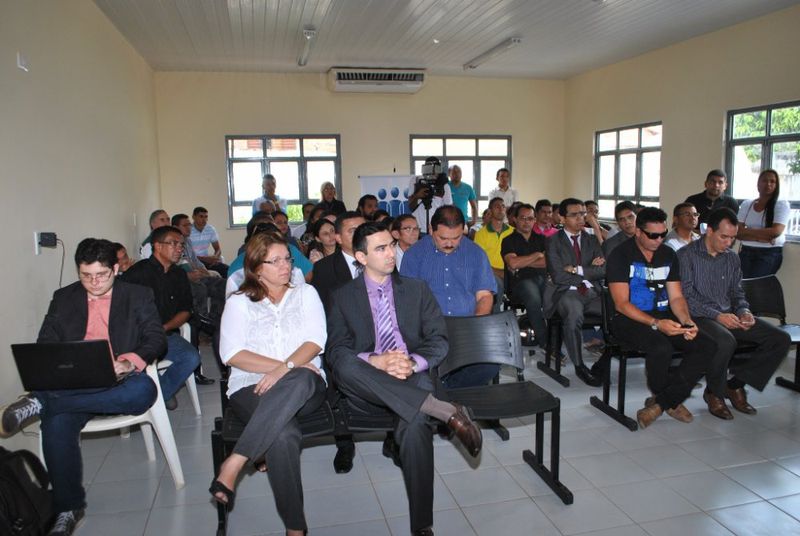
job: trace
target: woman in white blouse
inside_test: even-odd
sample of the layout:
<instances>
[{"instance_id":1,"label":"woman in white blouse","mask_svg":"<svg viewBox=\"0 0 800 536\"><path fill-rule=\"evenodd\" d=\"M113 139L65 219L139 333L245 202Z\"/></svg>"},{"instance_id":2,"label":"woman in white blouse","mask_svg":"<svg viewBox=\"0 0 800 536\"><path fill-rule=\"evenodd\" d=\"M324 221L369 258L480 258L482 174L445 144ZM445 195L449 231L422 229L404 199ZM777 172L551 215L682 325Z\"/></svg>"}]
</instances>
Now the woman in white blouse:
<instances>
[{"instance_id":1,"label":"woman in white blouse","mask_svg":"<svg viewBox=\"0 0 800 536\"><path fill-rule=\"evenodd\" d=\"M303 510L303 497L300 473L300 451L301 433L296 417L316 410L324 400L326 387L319 354L327 341L326 321L322 304L315 289L304 283L290 285L292 262L284 237L268 232L254 235L248 243L244 263L245 278L239 290L227 300L221 324L220 354L223 361L231 367L227 392L232 409L238 418L247 424L231 455L223 463L209 490L216 501L233 506L235 483L239 473L248 462L268 466L268 475L278 511L289 535L302 535L307 528Z\"/></svg>"},{"instance_id":2,"label":"woman in white blouse","mask_svg":"<svg viewBox=\"0 0 800 536\"><path fill-rule=\"evenodd\" d=\"M742 201L738 212L739 226L737 236L742 242L740 254L742 272L744 279L776 274L782 263L782 250L785 239L785 230L790 214L790 206L787 201L779 199L780 189L780 180L776 170L768 169L759 174L757 185L759 195L758 199Z\"/></svg>"}]
</instances>

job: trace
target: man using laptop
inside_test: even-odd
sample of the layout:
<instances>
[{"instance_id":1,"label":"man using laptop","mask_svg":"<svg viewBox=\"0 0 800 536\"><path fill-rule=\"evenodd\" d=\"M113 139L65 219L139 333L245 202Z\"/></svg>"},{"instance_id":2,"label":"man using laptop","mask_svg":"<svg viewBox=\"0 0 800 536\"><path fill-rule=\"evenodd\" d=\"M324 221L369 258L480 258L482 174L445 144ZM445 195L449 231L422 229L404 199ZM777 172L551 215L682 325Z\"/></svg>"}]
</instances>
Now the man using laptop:
<instances>
[{"instance_id":1,"label":"man using laptop","mask_svg":"<svg viewBox=\"0 0 800 536\"><path fill-rule=\"evenodd\" d=\"M82 462L79 439L80 431L92 417L102 414L140 414L147 410L156 399L156 386L144 371L145 367L166 351L166 339L150 289L114 280L119 270L114 245L107 240L87 238L78 245L75 258L79 281L56 291L39 333L38 342L55 342L108 339L114 359L114 369L121 380L111 387L92 389L62 389L55 391L35 391L22 396L15 402L3 408L0 419L0 436L9 437L36 420L41 419L42 447L53 489L53 506L57 514L50 535L70 536L85 513L86 495L82 483Z\"/></svg>"}]
</instances>

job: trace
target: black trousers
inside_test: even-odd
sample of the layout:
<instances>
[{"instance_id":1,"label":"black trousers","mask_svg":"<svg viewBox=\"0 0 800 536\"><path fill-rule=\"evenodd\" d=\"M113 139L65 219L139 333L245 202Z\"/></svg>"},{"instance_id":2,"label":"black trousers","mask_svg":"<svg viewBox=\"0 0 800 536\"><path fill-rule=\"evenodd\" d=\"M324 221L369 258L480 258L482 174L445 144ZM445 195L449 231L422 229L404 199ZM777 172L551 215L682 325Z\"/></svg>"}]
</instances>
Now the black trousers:
<instances>
[{"instance_id":1,"label":"black trousers","mask_svg":"<svg viewBox=\"0 0 800 536\"><path fill-rule=\"evenodd\" d=\"M337 386L358 407L367 409L371 404L377 410L389 410L397 415L394 434L399 450L403 477L409 502L411 532L433 526L433 487L434 475L433 452L433 433L427 416L418 410L433 388L432 382L427 372L414 374L405 380L397 379L362 360L357 359L339 359L332 368Z\"/></svg>"},{"instance_id":2,"label":"black trousers","mask_svg":"<svg viewBox=\"0 0 800 536\"><path fill-rule=\"evenodd\" d=\"M787 353L791 342L790 336L782 330L760 319L748 330L738 329L730 330L715 320L707 318L695 318L699 329L713 338L717 345L717 350L710 362L707 377L709 391L723 399L726 391L728 369L733 376L760 391L765 387ZM751 353L737 354L732 362L731 359L739 342L757 343L757 349Z\"/></svg>"},{"instance_id":3,"label":"black trousers","mask_svg":"<svg viewBox=\"0 0 800 536\"><path fill-rule=\"evenodd\" d=\"M652 330L650 326L634 321L623 315L617 313L612 322L612 329L615 337L627 347L641 351L645 354L647 381L648 387L655 397L657 403L665 410L675 408L690 396L692 388L708 369L710 361L718 349L714 340L701 329L693 340L686 340L682 335L668 336L658 331ZM683 355L680 365L671 371L670 366L675 351L681 351ZM673 316L666 317L677 322Z\"/></svg>"},{"instance_id":4,"label":"black trousers","mask_svg":"<svg viewBox=\"0 0 800 536\"><path fill-rule=\"evenodd\" d=\"M326 387L322 377L308 369L300 368L289 372L260 397L253 392L254 386L247 386L235 392L230 398L231 407L238 418L247 424L233 451L255 462L265 456L269 468L267 473L276 503L277 510L286 528L292 530L307 530L304 514L300 458L302 434L296 416L314 412L325 400Z\"/></svg>"}]
</instances>

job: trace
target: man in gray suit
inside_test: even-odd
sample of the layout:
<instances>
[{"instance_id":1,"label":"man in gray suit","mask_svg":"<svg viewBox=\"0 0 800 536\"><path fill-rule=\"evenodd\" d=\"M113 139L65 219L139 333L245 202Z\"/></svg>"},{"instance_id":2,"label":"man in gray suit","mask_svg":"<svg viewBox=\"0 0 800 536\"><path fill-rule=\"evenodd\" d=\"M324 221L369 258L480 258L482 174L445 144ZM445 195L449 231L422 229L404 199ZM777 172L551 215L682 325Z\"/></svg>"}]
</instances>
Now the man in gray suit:
<instances>
[{"instance_id":1,"label":"man in gray suit","mask_svg":"<svg viewBox=\"0 0 800 536\"><path fill-rule=\"evenodd\" d=\"M473 456L477 456L482 446L482 435L463 407L436 399L432 394L433 386L428 370L441 362L448 350L445 322L435 298L424 282L399 276L395 273L394 240L384 223L367 221L355 230L353 245L356 258L364 272L332 293L328 309L328 337L325 359L339 389L358 407L388 410L397 416L394 434L399 447L399 455L409 503L412 534L433 535L433 444L429 416L444 422Z\"/></svg>"},{"instance_id":2,"label":"man in gray suit","mask_svg":"<svg viewBox=\"0 0 800 536\"><path fill-rule=\"evenodd\" d=\"M550 279L545 290L544 305L544 314L548 319L557 311L562 320L563 334L569 356L575 366L576 374L585 384L598 387L602 382L601 378L595 376L583 362L582 355L582 327L585 314L601 315L601 289L602 281L605 276L605 262L598 239L584 230L586 209L582 201L574 198L569 198L562 201L559 206L559 212L564 222L564 228L547 240L546 257L547 269Z\"/></svg>"}]
</instances>

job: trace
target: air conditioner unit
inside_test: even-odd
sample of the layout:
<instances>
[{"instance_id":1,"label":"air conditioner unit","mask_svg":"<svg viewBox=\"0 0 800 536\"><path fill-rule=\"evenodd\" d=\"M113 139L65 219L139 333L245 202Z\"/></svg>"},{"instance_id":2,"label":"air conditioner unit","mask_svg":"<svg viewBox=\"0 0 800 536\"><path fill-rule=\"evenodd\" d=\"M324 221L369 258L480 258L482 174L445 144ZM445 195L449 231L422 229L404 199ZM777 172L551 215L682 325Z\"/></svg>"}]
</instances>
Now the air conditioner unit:
<instances>
[{"instance_id":1,"label":"air conditioner unit","mask_svg":"<svg viewBox=\"0 0 800 536\"><path fill-rule=\"evenodd\" d=\"M345 68L333 67L328 72L329 90L337 92L388 93L415 93L423 87L425 80L425 69Z\"/></svg>"}]
</instances>

